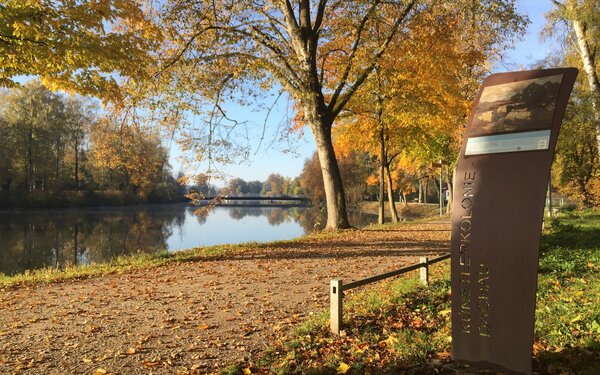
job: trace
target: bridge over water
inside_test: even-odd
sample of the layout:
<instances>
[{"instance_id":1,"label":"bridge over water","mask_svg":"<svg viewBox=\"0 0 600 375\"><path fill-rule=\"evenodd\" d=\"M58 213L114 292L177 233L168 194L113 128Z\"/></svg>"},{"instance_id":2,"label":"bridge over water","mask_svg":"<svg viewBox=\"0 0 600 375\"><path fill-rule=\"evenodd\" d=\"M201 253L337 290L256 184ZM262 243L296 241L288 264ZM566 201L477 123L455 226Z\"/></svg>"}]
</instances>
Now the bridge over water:
<instances>
[{"instance_id":1,"label":"bridge over water","mask_svg":"<svg viewBox=\"0 0 600 375\"><path fill-rule=\"evenodd\" d=\"M199 201L202 204L213 204L221 206L248 206L252 205L263 206L307 206L311 205L310 199L306 197L280 196L209 196Z\"/></svg>"}]
</instances>

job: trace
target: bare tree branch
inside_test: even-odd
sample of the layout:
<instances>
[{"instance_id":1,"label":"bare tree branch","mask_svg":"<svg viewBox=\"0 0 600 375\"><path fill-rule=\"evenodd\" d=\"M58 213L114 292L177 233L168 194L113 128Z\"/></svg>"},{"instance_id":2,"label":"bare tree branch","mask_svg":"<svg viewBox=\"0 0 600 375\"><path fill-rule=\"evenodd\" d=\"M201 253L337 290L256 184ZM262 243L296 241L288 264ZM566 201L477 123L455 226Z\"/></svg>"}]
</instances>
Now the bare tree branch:
<instances>
[{"instance_id":1,"label":"bare tree branch","mask_svg":"<svg viewBox=\"0 0 600 375\"><path fill-rule=\"evenodd\" d=\"M283 93L283 90L280 90L275 100L269 108L266 115L263 123L263 127L261 137L257 148L254 154L256 156L259 151L261 146L263 141L264 141L267 125L268 120L273 109L279 100Z\"/></svg>"},{"instance_id":2,"label":"bare tree branch","mask_svg":"<svg viewBox=\"0 0 600 375\"><path fill-rule=\"evenodd\" d=\"M330 108L334 108L336 102L338 98L345 86L352 67L357 50L361 40L362 32L367 22L376 8L380 1L375 0L372 5L365 14L360 23L357 29L355 39L351 48L350 55L347 63L339 83L332 96L329 104Z\"/></svg>"},{"instance_id":3,"label":"bare tree branch","mask_svg":"<svg viewBox=\"0 0 600 375\"><path fill-rule=\"evenodd\" d=\"M412 0L406 7L401 15L398 17L386 39L383 43L379 50L375 55L371 63L362 73L354 83L340 98L338 102L330 102L329 107L332 112L334 117L338 115L339 113L354 94L358 88L366 79L376 66L379 61L397 32L401 24L408 15L415 4L416 0Z\"/></svg>"},{"instance_id":4,"label":"bare tree branch","mask_svg":"<svg viewBox=\"0 0 600 375\"><path fill-rule=\"evenodd\" d=\"M320 0L319 3L316 16L315 17L315 23L313 27L313 32L318 33L320 29L323 22L325 10L327 2L327 0Z\"/></svg>"}]
</instances>

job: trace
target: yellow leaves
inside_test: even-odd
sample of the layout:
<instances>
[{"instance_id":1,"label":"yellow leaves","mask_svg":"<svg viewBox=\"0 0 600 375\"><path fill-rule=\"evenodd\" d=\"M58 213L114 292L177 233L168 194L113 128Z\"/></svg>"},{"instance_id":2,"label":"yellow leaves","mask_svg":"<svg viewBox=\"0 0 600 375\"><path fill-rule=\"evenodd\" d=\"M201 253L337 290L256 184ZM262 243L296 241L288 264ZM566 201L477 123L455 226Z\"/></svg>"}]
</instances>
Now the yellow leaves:
<instances>
[{"instance_id":1,"label":"yellow leaves","mask_svg":"<svg viewBox=\"0 0 600 375\"><path fill-rule=\"evenodd\" d=\"M580 314L575 317L576 318L571 319L569 323L572 324L573 324L582 320L582 316Z\"/></svg>"},{"instance_id":2,"label":"yellow leaves","mask_svg":"<svg viewBox=\"0 0 600 375\"><path fill-rule=\"evenodd\" d=\"M445 316L450 314L451 313L451 309L447 309L443 310L437 313L440 315Z\"/></svg>"},{"instance_id":3,"label":"yellow leaves","mask_svg":"<svg viewBox=\"0 0 600 375\"><path fill-rule=\"evenodd\" d=\"M107 370L106 370L103 368L98 368L94 370L93 375L103 375L107 374Z\"/></svg>"},{"instance_id":4,"label":"yellow leaves","mask_svg":"<svg viewBox=\"0 0 600 375\"><path fill-rule=\"evenodd\" d=\"M398 339L392 335L388 335L390 336L385 340L382 342L385 343L388 348L388 349L393 350L394 346L398 343Z\"/></svg>"},{"instance_id":5,"label":"yellow leaves","mask_svg":"<svg viewBox=\"0 0 600 375\"><path fill-rule=\"evenodd\" d=\"M13 82L12 77L20 75L41 75L53 78L61 90L75 90L80 93L100 96L104 99L115 100L119 98L112 78L106 79L108 75L116 73L122 77L142 76L146 68L152 60L149 52L160 34L149 18L145 16L138 3L133 0L106 0L90 2L61 1L31 1L9 2L3 6L3 33L10 36L0 48L0 54L5 58L0 64L0 70L8 73L6 80ZM121 27L130 19L136 19L136 27ZM106 75L101 79L93 79L94 74Z\"/></svg>"},{"instance_id":6,"label":"yellow leaves","mask_svg":"<svg viewBox=\"0 0 600 375\"><path fill-rule=\"evenodd\" d=\"M589 269L593 269L592 270L596 268L595 264L591 262L589 262L588 264L587 262L587 266Z\"/></svg>"},{"instance_id":7,"label":"yellow leaves","mask_svg":"<svg viewBox=\"0 0 600 375\"><path fill-rule=\"evenodd\" d=\"M126 352L128 355L132 355L136 353L137 352L135 348L133 347L129 347L131 348L128 348Z\"/></svg>"},{"instance_id":8,"label":"yellow leaves","mask_svg":"<svg viewBox=\"0 0 600 375\"><path fill-rule=\"evenodd\" d=\"M251 372L250 368L244 368L242 371L244 375L248 375L252 374L252 370Z\"/></svg>"},{"instance_id":9,"label":"yellow leaves","mask_svg":"<svg viewBox=\"0 0 600 375\"><path fill-rule=\"evenodd\" d=\"M207 324L203 324L205 323L201 324L198 328L201 330L207 330L211 327Z\"/></svg>"},{"instance_id":10,"label":"yellow leaves","mask_svg":"<svg viewBox=\"0 0 600 375\"><path fill-rule=\"evenodd\" d=\"M340 363L336 370L337 372L337 374L345 374L350 368L350 366L343 362L340 362Z\"/></svg>"}]
</instances>

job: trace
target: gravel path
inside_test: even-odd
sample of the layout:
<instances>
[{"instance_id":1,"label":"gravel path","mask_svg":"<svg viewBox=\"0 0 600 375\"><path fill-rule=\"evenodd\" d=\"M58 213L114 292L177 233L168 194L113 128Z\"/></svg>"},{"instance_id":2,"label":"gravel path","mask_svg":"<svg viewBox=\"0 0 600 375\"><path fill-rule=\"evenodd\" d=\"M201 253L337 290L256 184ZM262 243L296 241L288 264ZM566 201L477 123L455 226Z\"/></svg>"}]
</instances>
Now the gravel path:
<instances>
[{"instance_id":1,"label":"gravel path","mask_svg":"<svg viewBox=\"0 0 600 375\"><path fill-rule=\"evenodd\" d=\"M135 374L212 373L263 350L280 334L312 313L323 311L328 305L328 285L331 278L343 278L346 282L396 269L418 261L418 256L447 252L450 232L448 223L406 225L394 230L354 230L298 242L261 246L230 256L189 263L171 264L166 266L61 283L0 290L0 374L90 374L96 373Z\"/></svg>"}]
</instances>

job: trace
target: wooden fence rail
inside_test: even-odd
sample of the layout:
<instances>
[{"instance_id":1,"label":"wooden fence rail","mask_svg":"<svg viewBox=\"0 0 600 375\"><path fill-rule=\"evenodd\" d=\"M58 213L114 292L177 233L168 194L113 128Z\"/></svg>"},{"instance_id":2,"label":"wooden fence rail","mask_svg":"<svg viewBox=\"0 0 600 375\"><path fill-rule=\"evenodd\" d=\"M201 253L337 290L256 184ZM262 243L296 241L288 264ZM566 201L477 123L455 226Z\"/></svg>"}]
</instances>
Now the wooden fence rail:
<instances>
[{"instance_id":1,"label":"wooden fence rail","mask_svg":"<svg viewBox=\"0 0 600 375\"><path fill-rule=\"evenodd\" d=\"M345 291L406 273L419 269L420 271L420 280L423 285L429 284L429 265L437 263L450 258L450 254L446 254L432 259L425 257L421 257L419 263L404 267L397 270L344 284L343 280L337 279L330 280L330 328L333 333L339 334L342 328L343 316L343 297Z\"/></svg>"}]
</instances>

